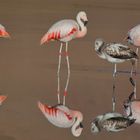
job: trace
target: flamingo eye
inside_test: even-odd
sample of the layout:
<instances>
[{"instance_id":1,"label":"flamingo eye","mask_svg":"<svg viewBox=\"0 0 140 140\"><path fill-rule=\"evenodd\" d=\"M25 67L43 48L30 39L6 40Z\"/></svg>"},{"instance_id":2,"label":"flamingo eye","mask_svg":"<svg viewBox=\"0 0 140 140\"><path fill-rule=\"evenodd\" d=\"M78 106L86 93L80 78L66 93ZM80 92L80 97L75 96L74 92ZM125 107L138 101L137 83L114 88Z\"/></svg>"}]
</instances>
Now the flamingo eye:
<instances>
[{"instance_id":1,"label":"flamingo eye","mask_svg":"<svg viewBox=\"0 0 140 140\"><path fill-rule=\"evenodd\" d=\"M96 42L96 45L99 46L99 44L100 43Z\"/></svg>"}]
</instances>

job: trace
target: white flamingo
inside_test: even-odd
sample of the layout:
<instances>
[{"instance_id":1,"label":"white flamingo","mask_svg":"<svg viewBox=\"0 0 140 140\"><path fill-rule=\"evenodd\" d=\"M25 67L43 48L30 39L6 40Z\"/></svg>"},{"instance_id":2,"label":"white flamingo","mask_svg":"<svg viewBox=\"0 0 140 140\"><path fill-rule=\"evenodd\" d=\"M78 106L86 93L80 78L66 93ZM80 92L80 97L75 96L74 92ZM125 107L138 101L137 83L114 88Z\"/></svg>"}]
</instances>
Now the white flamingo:
<instances>
[{"instance_id":1,"label":"white flamingo","mask_svg":"<svg viewBox=\"0 0 140 140\"><path fill-rule=\"evenodd\" d=\"M81 112L77 111L71 110L67 107L63 105L57 105L52 107L47 105L45 105L40 102L38 102L38 106L39 108L48 120L49 122L58 127L65 128L69 128L71 127L72 134L77 137L81 135L83 128L82 122L83 120L83 116Z\"/></svg>"},{"instance_id":2,"label":"white flamingo","mask_svg":"<svg viewBox=\"0 0 140 140\"><path fill-rule=\"evenodd\" d=\"M140 124L140 99L135 99L133 98L135 93L133 92L132 92L127 100L124 101L124 112L126 116L132 119L133 119L137 120L134 122Z\"/></svg>"},{"instance_id":3,"label":"white flamingo","mask_svg":"<svg viewBox=\"0 0 140 140\"><path fill-rule=\"evenodd\" d=\"M135 46L136 47L137 47L136 51L137 55L139 50L140 44L140 24L134 27L128 31L127 35L124 40L127 40L127 42ZM136 100L136 83L137 81L135 77L135 82L134 93L135 93L134 97ZM136 61L136 69L135 76L137 72L137 59Z\"/></svg>"},{"instance_id":4,"label":"white flamingo","mask_svg":"<svg viewBox=\"0 0 140 140\"><path fill-rule=\"evenodd\" d=\"M0 24L0 37L6 38L10 38L10 36L8 32L6 30L4 26Z\"/></svg>"},{"instance_id":5,"label":"white flamingo","mask_svg":"<svg viewBox=\"0 0 140 140\"><path fill-rule=\"evenodd\" d=\"M110 113L106 113L102 115L97 116L94 120L91 125L91 129L92 133L97 133L101 131L101 130L105 130L111 132L118 132L124 130L135 122L135 119L130 119L126 117L125 118L122 114L115 112L108 112Z\"/></svg>"},{"instance_id":6,"label":"white flamingo","mask_svg":"<svg viewBox=\"0 0 140 140\"><path fill-rule=\"evenodd\" d=\"M87 31L86 25L88 21L86 13L83 11L82 11L78 13L76 18L77 20L77 21L69 19L61 20L52 25L46 34L42 37L41 41L41 45L50 41L57 40L61 42L59 53L59 61L57 74L58 78L57 96L58 100L58 104L60 104L60 74L61 58L63 45L65 42L65 53L64 53L66 57L67 64L68 70L68 74L65 88L64 92L63 101L64 106L65 104L65 97L67 94L67 90L69 82L70 74L70 68L68 52L68 42L72 40L72 39L84 37L86 35Z\"/></svg>"},{"instance_id":7,"label":"white flamingo","mask_svg":"<svg viewBox=\"0 0 140 140\"><path fill-rule=\"evenodd\" d=\"M104 42L104 40L100 38L99 38L95 40L95 50L97 54L100 58L105 59L110 62L114 64L113 81L113 92L112 97L113 107L113 111L115 111L115 79L117 72L117 67L116 69L117 63L121 63L127 60L131 60L133 64L133 63L135 59L138 59L138 57L136 53L127 46L120 43L108 43L108 44ZM133 70L133 65L132 65L131 74Z\"/></svg>"}]
</instances>

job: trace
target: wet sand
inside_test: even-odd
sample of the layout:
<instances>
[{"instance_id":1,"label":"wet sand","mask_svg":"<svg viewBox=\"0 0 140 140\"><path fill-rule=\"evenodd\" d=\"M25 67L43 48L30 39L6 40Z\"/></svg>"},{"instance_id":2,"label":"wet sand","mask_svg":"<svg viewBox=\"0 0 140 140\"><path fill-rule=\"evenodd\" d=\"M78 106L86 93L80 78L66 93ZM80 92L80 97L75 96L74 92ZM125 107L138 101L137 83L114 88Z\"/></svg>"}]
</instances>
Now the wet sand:
<instances>
[{"instance_id":1,"label":"wet sand","mask_svg":"<svg viewBox=\"0 0 140 140\"><path fill-rule=\"evenodd\" d=\"M133 125L125 131L117 133L107 133L103 132L96 135L91 134L90 129L90 124L95 116L111 110L112 78L112 71L113 65L99 58L96 54L93 49L94 40L98 37L104 38L107 42L114 41L123 42L123 39L128 30L140 22L140 2L137 0L117 0L119 1L105 0L104 2L96 0L80 0L70 0L72 1L60 0L58 4L53 0L26 0L22 1L14 0L1 0L0 7L0 23L6 26L12 37L10 40L0 39L0 93L9 96L1 108L0 113L0 140L53 140L57 139L66 140L72 140L76 139L72 135L69 129L62 129L55 127L48 122L37 107L37 101L41 101L52 105L56 104L56 97L57 79L56 75L58 60L59 42L53 42L41 47L39 44L42 36L55 21L65 18L71 18L75 19L77 12L84 9L87 13L89 21L88 28L88 35L84 38L71 41L69 45L71 72L70 85L68 89L69 93L66 100L66 104L71 108L79 110L84 114L84 130L82 134L78 139L85 140L91 139L98 140L104 139L105 140L111 139L115 140L122 139L128 139L126 140L137 139L140 137L140 125ZM122 113L122 101L131 93L132 88L128 80L128 74L119 74L117 78L117 87L116 91L117 97L117 111ZM61 72L62 79L61 80L62 85L65 85L66 67L64 60ZM129 62L127 62L118 66L119 70L128 70L131 68ZM139 75L138 76L138 94L140 90L140 86Z\"/></svg>"}]
</instances>

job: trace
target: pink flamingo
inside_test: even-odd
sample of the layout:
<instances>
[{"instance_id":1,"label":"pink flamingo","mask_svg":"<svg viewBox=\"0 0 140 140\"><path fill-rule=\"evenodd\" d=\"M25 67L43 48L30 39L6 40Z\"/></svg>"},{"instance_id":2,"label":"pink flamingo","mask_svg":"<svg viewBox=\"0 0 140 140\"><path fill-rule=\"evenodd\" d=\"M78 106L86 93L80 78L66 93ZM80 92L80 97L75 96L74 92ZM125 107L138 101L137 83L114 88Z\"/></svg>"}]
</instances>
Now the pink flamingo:
<instances>
[{"instance_id":1,"label":"pink flamingo","mask_svg":"<svg viewBox=\"0 0 140 140\"><path fill-rule=\"evenodd\" d=\"M140 24L134 27L130 30L128 31L127 35L124 40L127 40L127 42L135 46L136 48L137 46L136 52L138 55L138 49L139 51L138 47L140 47ZM136 98L136 80L135 78L135 82L134 93L135 93L134 97ZM136 70L137 72L137 59L136 61L136 65L135 68L136 66ZM133 80L132 78L131 81ZM135 73L136 76L136 72Z\"/></svg>"},{"instance_id":2,"label":"pink flamingo","mask_svg":"<svg viewBox=\"0 0 140 140\"><path fill-rule=\"evenodd\" d=\"M77 111L70 110L69 108L63 105L59 105L61 104L52 107L47 105L45 105L40 102L38 102L38 106L41 111L45 116L48 120L49 122L58 127L65 128L69 128L71 127L72 134L76 137L80 136L82 132L83 128L82 122L83 120L83 116L81 112Z\"/></svg>"},{"instance_id":3,"label":"pink flamingo","mask_svg":"<svg viewBox=\"0 0 140 140\"><path fill-rule=\"evenodd\" d=\"M57 96L58 100L58 104L60 104L60 74L61 58L63 45L65 42L65 54L67 63L68 71L67 79L65 88L63 98L63 103L65 106L65 97L67 94L67 90L69 82L70 74L70 68L68 52L68 42L72 40L72 39L84 37L86 35L87 31L86 25L88 21L86 13L83 11L82 11L78 13L76 18L77 20L77 21L69 19L62 20L57 22L51 26L47 33L42 37L40 45L41 44L48 43L50 41L57 40L61 42L59 53L59 61L57 75L58 79Z\"/></svg>"},{"instance_id":4,"label":"pink flamingo","mask_svg":"<svg viewBox=\"0 0 140 140\"><path fill-rule=\"evenodd\" d=\"M0 37L6 38L10 38L10 36L8 32L6 30L4 26L0 24Z\"/></svg>"}]
</instances>

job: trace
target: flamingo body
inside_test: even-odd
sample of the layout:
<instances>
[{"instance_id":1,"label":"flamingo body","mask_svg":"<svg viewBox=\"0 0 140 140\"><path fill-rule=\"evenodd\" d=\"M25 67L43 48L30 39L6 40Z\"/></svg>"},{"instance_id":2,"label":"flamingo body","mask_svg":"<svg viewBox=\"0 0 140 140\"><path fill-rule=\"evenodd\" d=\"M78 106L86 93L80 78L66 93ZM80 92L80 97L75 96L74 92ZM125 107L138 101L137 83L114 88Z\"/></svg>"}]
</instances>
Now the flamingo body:
<instances>
[{"instance_id":1,"label":"flamingo body","mask_svg":"<svg viewBox=\"0 0 140 140\"><path fill-rule=\"evenodd\" d=\"M120 43L111 43L105 44L105 42L101 39L96 39L95 44L95 50L100 58L105 59L112 63L121 63L127 60L134 59L138 59L138 57L136 53L131 49L127 46Z\"/></svg>"},{"instance_id":2,"label":"flamingo body","mask_svg":"<svg viewBox=\"0 0 140 140\"><path fill-rule=\"evenodd\" d=\"M8 97L4 95L0 95L0 105L2 105L2 104L7 98Z\"/></svg>"},{"instance_id":3,"label":"flamingo body","mask_svg":"<svg viewBox=\"0 0 140 140\"><path fill-rule=\"evenodd\" d=\"M41 44L45 43L44 42L48 43L47 42L55 40L59 40L63 42L67 42L75 38L77 34L78 29L79 31L78 23L77 25L76 21L72 20L63 20L59 21L53 25L52 26L48 31L43 37L41 40Z\"/></svg>"},{"instance_id":4,"label":"flamingo body","mask_svg":"<svg viewBox=\"0 0 140 140\"><path fill-rule=\"evenodd\" d=\"M10 36L8 32L6 30L4 26L0 24L0 37L6 38L10 38Z\"/></svg>"},{"instance_id":5,"label":"flamingo body","mask_svg":"<svg viewBox=\"0 0 140 140\"><path fill-rule=\"evenodd\" d=\"M68 42L73 39L76 38L82 37L86 35L87 31L87 30L86 26L85 26L88 20L87 21L86 13L82 11L78 13L77 17L77 21L69 19L67 19L61 20L55 23L51 26L46 34L42 37L41 41L41 45L50 41L54 40L58 40L62 42Z\"/></svg>"},{"instance_id":6,"label":"flamingo body","mask_svg":"<svg viewBox=\"0 0 140 140\"><path fill-rule=\"evenodd\" d=\"M125 129L134 123L136 121L133 119L128 119L128 118L123 116L122 114L114 112L113 113L109 112L110 113L106 113L102 115L97 116L96 118L92 123L91 127L91 131L94 133L100 132L102 129L108 131L113 132L117 132L121 131Z\"/></svg>"},{"instance_id":7,"label":"flamingo body","mask_svg":"<svg viewBox=\"0 0 140 140\"><path fill-rule=\"evenodd\" d=\"M81 133L83 128L82 127L81 123L83 119L83 117L81 113L82 112L70 110L69 108L63 105L57 105L53 107L45 105L39 102L38 105L38 106L41 111L45 116L47 118L49 122L58 127L64 128L68 128L72 127L72 132L74 136L80 136ZM73 128L74 127L76 128Z\"/></svg>"}]
</instances>

